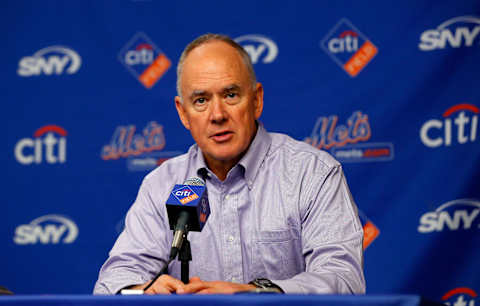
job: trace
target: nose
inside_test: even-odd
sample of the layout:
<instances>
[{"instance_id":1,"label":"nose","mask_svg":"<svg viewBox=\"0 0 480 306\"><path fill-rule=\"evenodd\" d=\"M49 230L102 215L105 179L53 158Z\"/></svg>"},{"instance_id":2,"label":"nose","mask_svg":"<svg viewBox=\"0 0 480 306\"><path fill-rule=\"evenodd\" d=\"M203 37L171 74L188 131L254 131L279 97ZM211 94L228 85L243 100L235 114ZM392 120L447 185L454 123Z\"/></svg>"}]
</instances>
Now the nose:
<instances>
[{"instance_id":1,"label":"nose","mask_svg":"<svg viewBox=\"0 0 480 306\"><path fill-rule=\"evenodd\" d=\"M218 123L216 124L222 123L227 120L228 116L225 109L225 105L221 98L217 98L219 97L214 97L211 102L210 107L211 107L210 112L210 119L212 123Z\"/></svg>"}]
</instances>

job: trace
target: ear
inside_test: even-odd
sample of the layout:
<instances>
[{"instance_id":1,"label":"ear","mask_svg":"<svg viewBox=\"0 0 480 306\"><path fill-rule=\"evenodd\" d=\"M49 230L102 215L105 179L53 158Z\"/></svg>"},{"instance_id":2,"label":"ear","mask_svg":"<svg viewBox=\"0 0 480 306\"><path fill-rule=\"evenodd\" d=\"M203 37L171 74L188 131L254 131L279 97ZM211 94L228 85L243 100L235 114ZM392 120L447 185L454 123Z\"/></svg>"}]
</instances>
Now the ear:
<instances>
[{"instance_id":1,"label":"ear","mask_svg":"<svg viewBox=\"0 0 480 306\"><path fill-rule=\"evenodd\" d=\"M190 124L185 110L180 97L176 95L175 100L175 105L180 119L182 123L187 130L190 130Z\"/></svg>"},{"instance_id":2,"label":"ear","mask_svg":"<svg viewBox=\"0 0 480 306\"><path fill-rule=\"evenodd\" d=\"M261 83L257 82L255 90L255 97L254 108L255 118L258 120L261 115L263 111L263 87Z\"/></svg>"}]
</instances>

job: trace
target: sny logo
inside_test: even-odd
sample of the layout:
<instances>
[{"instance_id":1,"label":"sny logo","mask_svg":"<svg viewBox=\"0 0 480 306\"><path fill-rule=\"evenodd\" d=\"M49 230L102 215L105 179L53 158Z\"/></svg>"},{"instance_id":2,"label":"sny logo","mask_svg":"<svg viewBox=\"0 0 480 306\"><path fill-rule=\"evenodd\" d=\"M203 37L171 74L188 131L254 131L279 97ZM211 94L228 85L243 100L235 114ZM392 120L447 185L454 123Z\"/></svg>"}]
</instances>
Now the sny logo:
<instances>
[{"instance_id":1,"label":"sny logo","mask_svg":"<svg viewBox=\"0 0 480 306\"><path fill-rule=\"evenodd\" d=\"M458 199L443 204L434 211L428 212L422 215L420 219L420 224L418 227L418 233L429 233L437 231L438 232L443 231L445 227L451 231L456 231L461 229L468 230L477 228L480 228L480 223L474 224L480 212L480 201L471 199Z\"/></svg>"},{"instance_id":2,"label":"sny logo","mask_svg":"<svg viewBox=\"0 0 480 306\"><path fill-rule=\"evenodd\" d=\"M42 244L57 244L61 242L65 244L71 244L76 240L79 231L77 225L71 220L65 217L58 215L47 215L35 219L28 224L21 225L16 228L14 239L13 239L15 243L20 245L35 244L39 242ZM64 240L61 240L62 236Z\"/></svg>"},{"instance_id":3,"label":"sny logo","mask_svg":"<svg viewBox=\"0 0 480 306\"><path fill-rule=\"evenodd\" d=\"M369 63L378 52L377 47L350 22L343 17L324 38L321 43L321 46L326 53L341 67L352 77L357 76L360 71Z\"/></svg>"},{"instance_id":4,"label":"sny logo","mask_svg":"<svg viewBox=\"0 0 480 306\"><path fill-rule=\"evenodd\" d=\"M423 51L432 51L438 49L445 49L448 45L453 48L466 47L471 47L480 32L480 18L472 16L462 16L450 19L440 24L437 28L424 31L420 37L419 49Z\"/></svg>"},{"instance_id":5,"label":"sny logo","mask_svg":"<svg viewBox=\"0 0 480 306\"><path fill-rule=\"evenodd\" d=\"M198 199L198 195L189 187L187 186L185 186L181 188L174 191L172 191L172 193L182 204L186 204L196 199Z\"/></svg>"},{"instance_id":6,"label":"sny logo","mask_svg":"<svg viewBox=\"0 0 480 306\"><path fill-rule=\"evenodd\" d=\"M261 35L253 34L241 36L234 40L241 45L249 55L253 64L259 63L260 56L264 54L262 62L265 63L272 63L278 55L278 48L275 42L267 37Z\"/></svg>"},{"instance_id":7,"label":"sny logo","mask_svg":"<svg viewBox=\"0 0 480 306\"><path fill-rule=\"evenodd\" d=\"M135 35L124 47L120 52L118 56L120 61L145 87L149 89L164 75L171 65L171 61L167 57L145 34L140 32Z\"/></svg>"},{"instance_id":8,"label":"sny logo","mask_svg":"<svg viewBox=\"0 0 480 306\"><path fill-rule=\"evenodd\" d=\"M451 107L445 111L442 116L446 119L442 121L435 119L429 120L423 124L420 130L420 138L423 144L428 147L433 148L441 146L452 146L452 133L454 128L452 125L452 118L457 132L455 138L459 144L464 144L468 142L474 142L476 138L478 126L478 113L480 112L479 108L471 104L459 104ZM450 117L454 114L457 114L455 118ZM467 112L472 115L467 116Z\"/></svg>"},{"instance_id":9,"label":"sny logo","mask_svg":"<svg viewBox=\"0 0 480 306\"><path fill-rule=\"evenodd\" d=\"M27 56L22 58L19 63L19 67L17 71L18 75L24 77L37 76L41 74L49 75L53 74L60 75L66 71L67 74L73 74L77 72L81 65L81 57L73 50L63 46L51 46L38 51L32 56ZM70 64L66 70L64 69L70 62Z\"/></svg>"},{"instance_id":10,"label":"sny logo","mask_svg":"<svg viewBox=\"0 0 480 306\"><path fill-rule=\"evenodd\" d=\"M63 128L56 125L48 125L40 128L34 132L34 138L24 138L17 142L14 151L15 158L20 163L24 165L29 165L33 163L40 164L45 159L48 164L65 163L66 159L66 140L67 132ZM59 137L55 137L56 133Z\"/></svg>"}]
</instances>

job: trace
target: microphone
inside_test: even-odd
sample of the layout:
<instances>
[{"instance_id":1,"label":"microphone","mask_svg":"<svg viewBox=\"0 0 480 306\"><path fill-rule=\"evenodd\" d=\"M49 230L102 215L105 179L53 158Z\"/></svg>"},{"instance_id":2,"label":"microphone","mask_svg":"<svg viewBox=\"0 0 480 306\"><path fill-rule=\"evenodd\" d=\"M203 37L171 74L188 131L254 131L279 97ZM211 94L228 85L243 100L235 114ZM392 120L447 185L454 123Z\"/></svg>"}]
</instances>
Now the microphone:
<instances>
[{"instance_id":1,"label":"microphone","mask_svg":"<svg viewBox=\"0 0 480 306\"><path fill-rule=\"evenodd\" d=\"M174 260L182 246L184 238L190 230L200 232L203 228L210 214L208 196L205 183L202 179L195 177L190 177L182 184L176 184L173 189L166 203L167 212L169 221L170 229L174 231L174 235L170 255L170 260Z\"/></svg>"}]
</instances>

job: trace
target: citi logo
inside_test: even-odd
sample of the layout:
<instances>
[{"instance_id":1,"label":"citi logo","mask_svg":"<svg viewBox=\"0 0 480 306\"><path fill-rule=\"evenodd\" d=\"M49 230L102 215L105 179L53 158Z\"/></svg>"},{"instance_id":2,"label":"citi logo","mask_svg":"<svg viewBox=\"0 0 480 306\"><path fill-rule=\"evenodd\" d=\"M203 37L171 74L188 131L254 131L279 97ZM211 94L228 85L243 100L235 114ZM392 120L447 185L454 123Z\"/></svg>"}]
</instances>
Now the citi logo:
<instances>
[{"instance_id":1,"label":"citi logo","mask_svg":"<svg viewBox=\"0 0 480 306\"><path fill-rule=\"evenodd\" d=\"M199 197L192 189L187 186L186 186L171 192L182 204L186 204L194 200L199 198Z\"/></svg>"},{"instance_id":2,"label":"citi logo","mask_svg":"<svg viewBox=\"0 0 480 306\"><path fill-rule=\"evenodd\" d=\"M443 204L434 211L428 212L422 215L420 219L420 224L418 227L418 232L423 233L440 232L446 229L451 231L476 229L480 228L480 224L478 216L480 212L480 201L472 199L458 199Z\"/></svg>"},{"instance_id":3,"label":"citi logo","mask_svg":"<svg viewBox=\"0 0 480 306\"><path fill-rule=\"evenodd\" d=\"M175 195L178 197L187 197L191 195L192 193L193 192L187 189L184 190L179 190L175 192Z\"/></svg>"},{"instance_id":4,"label":"citi logo","mask_svg":"<svg viewBox=\"0 0 480 306\"><path fill-rule=\"evenodd\" d=\"M476 140L478 125L478 113L480 112L479 108L471 104L458 104L447 109L442 115L445 119L441 120L433 119L429 120L423 124L420 130L420 139L425 146L432 148L443 146L451 146L453 140L460 144L465 144Z\"/></svg>"},{"instance_id":5,"label":"citi logo","mask_svg":"<svg viewBox=\"0 0 480 306\"><path fill-rule=\"evenodd\" d=\"M37 76L42 74L49 75L75 74L79 69L81 65L81 58L78 53L68 47L60 46L52 46L40 50L31 56L23 57L19 62L19 66L17 72L18 75L24 77Z\"/></svg>"},{"instance_id":6,"label":"citi logo","mask_svg":"<svg viewBox=\"0 0 480 306\"><path fill-rule=\"evenodd\" d=\"M14 242L19 245L38 244L36 243L45 244L57 244L61 243L66 244L71 244L76 240L79 231L77 225L71 220L63 216L51 214L53 215L46 215L35 219L28 224L18 226L15 231Z\"/></svg>"},{"instance_id":7,"label":"citi logo","mask_svg":"<svg viewBox=\"0 0 480 306\"><path fill-rule=\"evenodd\" d=\"M65 163L66 159L66 140L67 132L61 127L54 125L48 125L38 129L34 133L33 138L24 138L17 142L14 151L15 159L22 165L39 164L44 161L49 164Z\"/></svg>"},{"instance_id":8,"label":"citi logo","mask_svg":"<svg viewBox=\"0 0 480 306\"><path fill-rule=\"evenodd\" d=\"M241 45L249 55L253 64L259 63L260 58L263 58L261 63L272 63L278 55L278 48L275 42L269 38L265 36L256 34L247 35L241 36L234 40Z\"/></svg>"},{"instance_id":9,"label":"citi logo","mask_svg":"<svg viewBox=\"0 0 480 306\"><path fill-rule=\"evenodd\" d=\"M332 38L328 43L328 48L330 52L335 53L352 52L356 52L359 47L358 38L358 34L351 30L346 30L340 34L338 38Z\"/></svg>"},{"instance_id":10,"label":"citi logo","mask_svg":"<svg viewBox=\"0 0 480 306\"><path fill-rule=\"evenodd\" d=\"M137 47L133 50L129 50L125 55L125 63L129 65L140 65L138 64L146 65L151 64L154 60L154 53L153 48L150 44L144 43L137 45Z\"/></svg>"},{"instance_id":11,"label":"citi logo","mask_svg":"<svg viewBox=\"0 0 480 306\"><path fill-rule=\"evenodd\" d=\"M466 47L471 47L480 32L480 18L472 16L462 16L453 18L446 21L441 24L435 29L431 29L423 32L420 37L419 49L423 51L430 51L438 49L444 49L448 46L453 48Z\"/></svg>"},{"instance_id":12,"label":"citi logo","mask_svg":"<svg viewBox=\"0 0 480 306\"><path fill-rule=\"evenodd\" d=\"M459 287L461 288L456 288L449 291L442 297L442 301L445 301L445 304L449 306L453 305L454 306L474 306L475 304L475 300L478 296L476 292L473 290L469 288L465 287Z\"/></svg>"}]
</instances>

